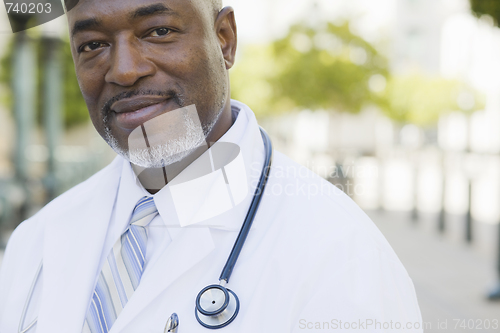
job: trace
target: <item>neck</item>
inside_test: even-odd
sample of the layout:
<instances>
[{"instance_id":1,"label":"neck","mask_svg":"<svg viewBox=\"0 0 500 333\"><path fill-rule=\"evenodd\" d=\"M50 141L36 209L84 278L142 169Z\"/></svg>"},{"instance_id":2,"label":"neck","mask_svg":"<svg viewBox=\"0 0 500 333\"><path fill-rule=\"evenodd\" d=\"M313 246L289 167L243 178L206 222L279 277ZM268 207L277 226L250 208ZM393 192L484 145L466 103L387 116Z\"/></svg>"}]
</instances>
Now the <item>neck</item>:
<instances>
[{"instance_id":1,"label":"neck","mask_svg":"<svg viewBox=\"0 0 500 333\"><path fill-rule=\"evenodd\" d=\"M187 167L204 153L227 132L233 123L230 101L229 98L217 122L210 133L207 135L206 140L202 145L198 147L191 153L178 162L169 165L162 168L144 168L131 163L132 168L142 185L149 193L154 194L158 192Z\"/></svg>"}]
</instances>

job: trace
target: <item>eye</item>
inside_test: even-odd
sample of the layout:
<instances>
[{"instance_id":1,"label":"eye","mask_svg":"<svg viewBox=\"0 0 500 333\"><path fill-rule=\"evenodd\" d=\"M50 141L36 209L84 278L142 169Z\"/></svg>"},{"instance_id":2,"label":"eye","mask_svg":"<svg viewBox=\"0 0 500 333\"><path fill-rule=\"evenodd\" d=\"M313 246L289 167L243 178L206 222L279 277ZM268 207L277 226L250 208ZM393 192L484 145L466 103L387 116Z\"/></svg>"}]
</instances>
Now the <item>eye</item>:
<instances>
[{"instance_id":1,"label":"eye","mask_svg":"<svg viewBox=\"0 0 500 333\"><path fill-rule=\"evenodd\" d=\"M167 28L160 28L153 30L150 34L150 36L155 37L165 36L171 32L171 30Z\"/></svg>"},{"instance_id":2,"label":"eye","mask_svg":"<svg viewBox=\"0 0 500 333\"><path fill-rule=\"evenodd\" d=\"M103 43L97 42L91 42L84 45L80 48L80 52L90 52L95 50L103 46Z\"/></svg>"}]
</instances>

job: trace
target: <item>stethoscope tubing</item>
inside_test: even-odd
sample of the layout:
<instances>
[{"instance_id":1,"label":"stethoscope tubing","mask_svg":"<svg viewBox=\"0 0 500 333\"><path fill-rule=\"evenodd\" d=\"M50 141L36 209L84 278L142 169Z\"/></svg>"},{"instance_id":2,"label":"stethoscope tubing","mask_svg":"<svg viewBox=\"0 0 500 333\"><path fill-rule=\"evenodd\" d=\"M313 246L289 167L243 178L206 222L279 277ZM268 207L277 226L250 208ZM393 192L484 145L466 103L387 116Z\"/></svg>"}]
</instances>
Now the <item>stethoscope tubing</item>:
<instances>
[{"instance_id":1,"label":"stethoscope tubing","mask_svg":"<svg viewBox=\"0 0 500 333\"><path fill-rule=\"evenodd\" d=\"M247 237L253 223L255 216L260 204L263 194L266 185L269 177L273 155L272 143L268 135L263 128L260 128L261 135L264 143L265 157L264 166L249 209L231 252L218 280L228 282Z\"/></svg>"},{"instance_id":2,"label":"stethoscope tubing","mask_svg":"<svg viewBox=\"0 0 500 333\"><path fill-rule=\"evenodd\" d=\"M236 317L239 311L240 303L236 294L225 286L228 282L245 242L254 220L258 209L269 177L273 155L272 144L268 134L260 127L260 132L263 140L265 153L265 159L262 171L251 203L239 233L224 267L219 278L220 285L210 285L201 290L196 299L195 315L198 322L207 329L217 329L222 328L230 324ZM224 294L224 302L215 309L208 310L203 308L201 302L201 298L208 292L216 289ZM212 298L212 304L216 304L216 300ZM229 294L233 296L231 300ZM230 304L232 308L229 309Z\"/></svg>"}]
</instances>

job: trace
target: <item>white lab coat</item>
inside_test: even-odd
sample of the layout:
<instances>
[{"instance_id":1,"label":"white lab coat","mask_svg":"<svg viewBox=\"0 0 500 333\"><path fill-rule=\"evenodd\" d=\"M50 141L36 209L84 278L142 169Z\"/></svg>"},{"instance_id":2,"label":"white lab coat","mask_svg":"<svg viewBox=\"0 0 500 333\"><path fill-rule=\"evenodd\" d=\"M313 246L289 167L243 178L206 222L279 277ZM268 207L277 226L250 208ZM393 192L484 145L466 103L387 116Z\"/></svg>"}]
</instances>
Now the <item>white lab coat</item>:
<instances>
[{"instance_id":1,"label":"white lab coat","mask_svg":"<svg viewBox=\"0 0 500 333\"><path fill-rule=\"evenodd\" d=\"M406 332L420 332L421 316L412 281L390 246L372 222L352 200L332 185L279 153L275 152L269 182L253 226L228 285L240 297L241 309L235 321L219 332L297 332L340 329L349 323L351 332L360 325L360 332L385 332L390 323L406 325ZM108 228L112 216L123 160L119 158L88 180L62 195L16 229L9 242L0 272L0 333L17 332L21 314L38 267L43 260L42 277L31 300L30 317L38 316L38 322L29 333L81 333L98 272L109 249L117 238ZM173 226L169 230L172 242L144 276L139 287L112 327L110 333L127 332L134 333L163 332L167 318L175 311L180 319L179 333L208 332L195 319L195 298L203 287L216 283L231 249L249 205L264 158L262 142L253 113L241 103L232 102L245 112L250 121L239 142L244 153L251 190L248 199L233 209L212 219L206 224L197 224L182 228Z\"/></svg>"}]
</instances>

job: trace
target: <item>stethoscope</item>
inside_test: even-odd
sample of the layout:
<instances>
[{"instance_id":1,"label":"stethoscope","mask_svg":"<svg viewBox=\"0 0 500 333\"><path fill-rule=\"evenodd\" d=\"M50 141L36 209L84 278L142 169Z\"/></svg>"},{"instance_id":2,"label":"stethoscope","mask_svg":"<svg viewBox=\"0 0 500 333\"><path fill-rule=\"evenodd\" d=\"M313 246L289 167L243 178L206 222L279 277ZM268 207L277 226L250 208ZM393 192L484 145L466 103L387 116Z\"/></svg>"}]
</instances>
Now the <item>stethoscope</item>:
<instances>
[{"instance_id":1,"label":"stethoscope","mask_svg":"<svg viewBox=\"0 0 500 333\"><path fill-rule=\"evenodd\" d=\"M253 199L237 238L230 254L219 278L219 284L210 285L202 289L197 295L195 305L195 316L198 322L207 329L220 329L230 324L236 317L239 311L240 306L240 302L236 294L231 290L225 287L228 282L240 253L250 230L263 195L270 171L272 159L272 143L267 133L260 127L261 134L264 144L266 157L259 181L255 191ZM179 319L176 312L169 317L164 332L176 333L179 325Z\"/></svg>"},{"instance_id":2,"label":"stethoscope","mask_svg":"<svg viewBox=\"0 0 500 333\"><path fill-rule=\"evenodd\" d=\"M237 238L230 254L219 278L219 284L210 285L202 289L197 296L195 304L195 316L198 322L207 329L220 329L230 324L236 317L239 311L240 303L236 294L231 290L225 287L228 283L234 267L244 244L252 225L262 197L269 176L272 159L272 143L267 133L260 127L261 135L264 143L265 155L265 162L251 204ZM36 282L38 280L42 270L42 264L40 264L31 287L22 313L18 333L24 333L30 330L37 322L37 317L24 328L28 306L30 303ZM179 325L179 318L175 312L169 318L166 324L164 332L176 333Z\"/></svg>"}]
</instances>

